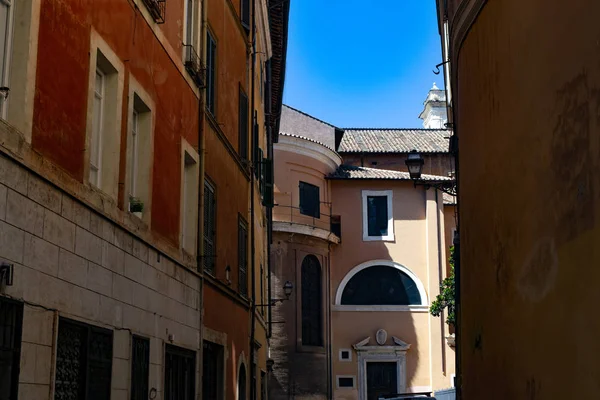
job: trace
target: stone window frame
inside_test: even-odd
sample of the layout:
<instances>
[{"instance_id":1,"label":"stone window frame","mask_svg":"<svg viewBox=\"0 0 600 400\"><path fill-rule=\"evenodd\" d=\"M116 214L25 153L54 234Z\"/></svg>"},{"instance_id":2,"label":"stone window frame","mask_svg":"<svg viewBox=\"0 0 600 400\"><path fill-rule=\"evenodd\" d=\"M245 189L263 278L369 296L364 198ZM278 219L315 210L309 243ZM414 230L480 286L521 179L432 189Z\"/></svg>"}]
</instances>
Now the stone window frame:
<instances>
[{"instance_id":1,"label":"stone window frame","mask_svg":"<svg viewBox=\"0 0 600 400\"><path fill-rule=\"evenodd\" d=\"M336 389L339 390L356 390L357 388L357 380L355 375L336 375ZM353 383L351 387L345 386L340 386L340 378L351 378Z\"/></svg>"},{"instance_id":2,"label":"stone window frame","mask_svg":"<svg viewBox=\"0 0 600 400\"><path fill-rule=\"evenodd\" d=\"M352 354L352 349L348 348L340 348L338 353L340 362L352 362L353 357ZM342 353L343 352L348 352L349 356L348 358L343 358Z\"/></svg>"},{"instance_id":3,"label":"stone window frame","mask_svg":"<svg viewBox=\"0 0 600 400\"><path fill-rule=\"evenodd\" d=\"M92 30L90 37L90 57L88 83L88 98L86 128L86 149L84 157L84 180L87 185L97 187L89 182L90 170L90 156L93 121L93 113L95 90L96 71L99 66L103 73L109 77L106 83L110 92L104 105L111 105L103 110L102 154L101 169L98 189L105 193L116 202L118 197L119 167L122 113L124 86L124 65L119 58L111 48L96 31Z\"/></svg>"},{"instance_id":4,"label":"stone window frame","mask_svg":"<svg viewBox=\"0 0 600 400\"><path fill-rule=\"evenodd\" d=\"M151 223L152 188L153 184L154 140L156 117L156 106L154 101L134 77L130 75L129 82L127 134L126 147L125 195L124 200L125 209L129 211L129 196L131 193L131 167L133 155L131 153L132 147L133 118L134 112L137 112L140 126L139 125L137 134L138 138L138 164L136 180L136 189L135 197L141 199L144 205L142 215L142 219L149 227Z\"/></svg>"},{"instance_id":5,"label":"stone window frame","mask_svg":"<svg viewBox=\"0 0 600 400\"><path fill-rule=\"evenodd\" d=\"M363 241L388 241L392 242L395 241L394 230L393 201L393 190L362 190L362 208L363 230ZM388 234L384 236L370 236L368 228L368 197L372 196L383 196L387 197L388 227Z\"/></svg>"},{"instance_id":6,"label":"stone window frame","mask_svg":"<svg viewBox=\"0 0 600 400\"><path fill-rule=\"evenodd\" d=\"M196 241L198 218L197 214L198 210L197 206L199 193L198 186L199 164L199 156L195 149L183 138L181 138L181 158L180 213L180 248L184 251L193 256L197 254ZM188 189L186 185L190 186Z\"/></svg>"}]
</instances>

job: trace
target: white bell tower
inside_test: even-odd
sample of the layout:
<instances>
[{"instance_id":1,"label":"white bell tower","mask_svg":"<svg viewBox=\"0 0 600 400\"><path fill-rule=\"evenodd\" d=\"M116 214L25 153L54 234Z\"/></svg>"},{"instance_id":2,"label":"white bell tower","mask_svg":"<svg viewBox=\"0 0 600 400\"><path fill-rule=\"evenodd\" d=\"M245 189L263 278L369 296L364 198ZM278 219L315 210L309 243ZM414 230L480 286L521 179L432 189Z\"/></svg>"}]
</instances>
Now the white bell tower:
<instances>
[{"instance_id":1,"label":"white bell tower","mask_svg":"<svg viewBox=\"0 0 600 400\"><path fill-rule=\"evenodd\" d=\"M423 127L427 129L447 129L445 125L447 122L447 115L445 91L438 88L434 82L432 88L431 88L425 101L423 110L418 117L423 120Z\"/></svg>"}]
</instances>

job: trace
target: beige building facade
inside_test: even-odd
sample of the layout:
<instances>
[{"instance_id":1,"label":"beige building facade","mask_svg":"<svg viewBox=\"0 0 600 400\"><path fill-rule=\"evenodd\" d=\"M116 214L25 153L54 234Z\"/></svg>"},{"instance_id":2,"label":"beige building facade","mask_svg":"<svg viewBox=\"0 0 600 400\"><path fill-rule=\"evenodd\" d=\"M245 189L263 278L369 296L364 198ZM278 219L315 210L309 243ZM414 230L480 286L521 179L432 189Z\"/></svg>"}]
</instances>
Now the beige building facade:
<instances>
[{"instance_id":1,"label":"beige building facade","mask_svg":"<svg viewBox=\"0 0 600 400\"><path fill-rule=\"evenodd\" d=\"M439 161L440 175L423 175L424 179L440 180L449 179L451 162L446 138L451 133L443 129L402 130L340 129L284 105L279 143L275 145L275 179L274 242L272 248L272 281L275 289L288 279L296 284L290 301L284 301L274 309L273 320L282 322L274 326L270 355L275 362L269 396L274 399L347 399L370 400L382 395L413 393L428 393L453 386L454 366L454 350L449 339L451 333L444 321L429 314L429 305L439 292L439 285L447 275L448 238L452 236L454 200L433 189L414 186L404 165L405 154L414 148ZM361 164L360 159L385 160L390 168ZM375 142L374 137L383 138L387 143Z\"/></svg>"}]
</instances>

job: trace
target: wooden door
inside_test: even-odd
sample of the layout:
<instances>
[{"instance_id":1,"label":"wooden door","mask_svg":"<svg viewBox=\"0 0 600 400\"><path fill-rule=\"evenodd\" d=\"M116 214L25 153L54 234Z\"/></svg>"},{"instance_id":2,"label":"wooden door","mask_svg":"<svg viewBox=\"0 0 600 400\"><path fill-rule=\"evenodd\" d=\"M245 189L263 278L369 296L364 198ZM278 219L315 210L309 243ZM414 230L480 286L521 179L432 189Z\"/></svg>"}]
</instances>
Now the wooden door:
<instances>
[{"instance_id":1,"label":"wooden door","mask_svg":"<svg viewBox=\"0 0 600 400\"><path fill-rule=\"evenodd\" d=\"M398 388L398 383L397 379L398 375L397 366L396 362L367 362L367 400L378 400L381 396L397 394Z\"/></svg>"}]
</instances>

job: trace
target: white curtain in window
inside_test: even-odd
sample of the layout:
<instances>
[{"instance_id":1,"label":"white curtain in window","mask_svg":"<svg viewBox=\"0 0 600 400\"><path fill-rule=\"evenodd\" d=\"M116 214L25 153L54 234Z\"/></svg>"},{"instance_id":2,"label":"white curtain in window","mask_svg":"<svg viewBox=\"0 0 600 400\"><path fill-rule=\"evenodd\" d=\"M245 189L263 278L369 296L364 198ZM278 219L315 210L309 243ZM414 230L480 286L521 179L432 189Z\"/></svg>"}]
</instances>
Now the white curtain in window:
<instances>
[{"instance_id":1,"label":"white curtain in window","mask_svg":"<svg viewBox=\"0 0 600 400\"><path fill-rule=\"evenodd\" d=\"M14 0L0 0L0 87L8 87L9 81L9 73L10 57L12 37L12 17L14 9ZM0 117L5 118L6 100L2 93L4 92L0 92Z\"/></svg>"}]
</instances>

